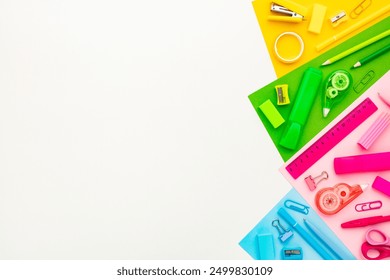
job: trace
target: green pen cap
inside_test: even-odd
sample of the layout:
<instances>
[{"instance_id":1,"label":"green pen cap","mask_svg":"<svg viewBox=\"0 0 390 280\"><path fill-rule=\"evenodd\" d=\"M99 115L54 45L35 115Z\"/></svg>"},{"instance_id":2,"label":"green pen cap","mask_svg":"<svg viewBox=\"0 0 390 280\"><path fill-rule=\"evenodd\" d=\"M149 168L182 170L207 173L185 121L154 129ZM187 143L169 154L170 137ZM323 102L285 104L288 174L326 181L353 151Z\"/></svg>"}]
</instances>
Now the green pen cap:
<instances>
[{"instance_id":1,"label":"green pen cap","mask_svg":"<svg viewBox=\"0 0 390 280\"><path fill-rule=\"evenodd\" d=\"M304 126L306 123L315 99L317 93L322 80L322 72L318 69L310 67L304 72L302 80L301 80L294 104L292 109L288 120L280 141L279 144L284 147L292 150L296 149L297 145L302 133Z\"/></svg>"}]
</instances>

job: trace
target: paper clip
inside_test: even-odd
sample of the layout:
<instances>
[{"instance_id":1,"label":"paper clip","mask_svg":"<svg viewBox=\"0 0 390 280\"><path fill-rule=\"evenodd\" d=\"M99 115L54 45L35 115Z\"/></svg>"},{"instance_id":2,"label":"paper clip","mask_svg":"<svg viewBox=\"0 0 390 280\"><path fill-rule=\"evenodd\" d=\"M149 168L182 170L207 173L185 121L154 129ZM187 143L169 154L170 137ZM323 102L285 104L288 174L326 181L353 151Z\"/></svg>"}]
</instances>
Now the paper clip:
<instances>
[{"instance_id":1,"label":"paper clip","mask_svg":"<svg viewBox=\"0 0 390 280\"><path fill-rule=\"evenodd\" d=\"M285 242L286 241L293 236L293 232L289 229L282 226L280 223L279 219L276 219L272 221L272 226L276 228L278 231L279 235L279 239L281 242Z\"/></svg>"},{"instance_id":2,"label":"paper clip","mask_svg":"<svg viewBox=\"0 0 390 280\"><path fill-rule=\"evenodd\" d=\"M370 71L366 73L362 79L353 87L355 92L358 93L359 93L365 89L365 88L374 77L375 76L375 72L372 70L370 70Z\"/></svg>"},{"instance_id":3,"label":"paper clip","mask_svg":"<svg viewBox=\"0 0 390 280\"><path fill-rule=\"evenodd\" d=\"M351 11L350 16L351 18L355 19L364 11L371 5L372 1L373 0L364 0L361 2Z\"/></svg>"},{"instance_id":4,"label":"paper clip","mask_svg":"<svg viewBox=\"0 0 390 280\"><path fill-rule=\"evenodd\" d=\"M310 192L311 191L315 190L318 184L323 180L325 180L329 178L329 176L327 172L325 171L324 170L321 174L313 178L310 174L309 176L305 178L305 182L309 188Z\"/></svg>"},{"instance_id":5,"label":"paper clip","mask_svg":"<svg viewBox=\"0 0 390 280\"><path fill-rule=\"evenodd\" d=\"M291 200L287 200L284 202L284 206L289 209L299 212L306 215L309 213L309 207L305 205L299 203Z\"/></svg>"},{"instance_id":6,"label":"paper clip","mask_svg":"<svg viewBox=\"0 0 390 280\"><path fill-rule=\"evenodd\" d=\"M378 200L379 201L374 201L357 204L355 207L355 210L358 212L368 211L371 210L380 209L382 206L382 202Z\"/></svg>"}]
</instances>

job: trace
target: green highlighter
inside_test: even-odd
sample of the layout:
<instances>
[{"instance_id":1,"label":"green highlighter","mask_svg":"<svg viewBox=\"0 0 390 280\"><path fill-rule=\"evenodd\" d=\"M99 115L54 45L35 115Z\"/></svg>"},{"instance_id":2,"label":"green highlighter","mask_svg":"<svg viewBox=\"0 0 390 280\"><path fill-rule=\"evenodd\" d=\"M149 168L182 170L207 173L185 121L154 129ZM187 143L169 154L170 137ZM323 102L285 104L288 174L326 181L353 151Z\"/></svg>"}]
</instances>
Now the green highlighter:
<instances>
[{"instance_id":1,"label":"green highlighter","mask_svg":"<svg viewBox=\"0 0 390 280\"><path fill-rule=\"evenodd\" d=\"M318 69L310 67L304 72L303 77L300 83L296 98L284 131L281 138L279 144L284 147L292 150L296 149L297 145L302 133L303 128L306 123L317 93L322 80L322 72Z\"/></svg>"}]
</instances>

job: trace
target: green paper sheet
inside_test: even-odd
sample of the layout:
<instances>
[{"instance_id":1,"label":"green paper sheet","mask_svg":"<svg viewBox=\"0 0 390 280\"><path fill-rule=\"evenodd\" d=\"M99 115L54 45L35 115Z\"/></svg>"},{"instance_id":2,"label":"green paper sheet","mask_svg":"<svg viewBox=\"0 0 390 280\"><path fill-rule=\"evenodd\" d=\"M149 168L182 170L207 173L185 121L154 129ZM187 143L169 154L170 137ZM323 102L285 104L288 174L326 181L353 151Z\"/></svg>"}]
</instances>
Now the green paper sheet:
<instances>
[{"instance_id":1,"label":"green paper sheet","mask_svg":"<svg viewBox=\"0 0 390 280\"><path fill-rule=\"evenodd\" d=\"M390 44L390 36L364 48L330 65L324 66L320 66L326 60L380 33L389 29L390 23L390 17L387 18L351 38L282 77L255 92L249 95L249 99L263 124L284 161L289 159L354 101L390 69L390 51L367 64L355 69L350 69L356 62L369 55L379 49ZM323 82L318 93L297 147L293 151L278 145L286 123L275 129L258 107L269 98L273 104L277 104L277 95L275 89L275 85L288 84L288 92L291 104L282 106L276 106L279 112L285 120L288 120L303 73L309 67L313 67L319 69L323 72ZM352 75L353 83L353 87L344 99L331 110L327 118L322 117L322 92L325 87L324 83L327 76L332 72L340 69L346 70Z\"/></svg>"}]
</instances>

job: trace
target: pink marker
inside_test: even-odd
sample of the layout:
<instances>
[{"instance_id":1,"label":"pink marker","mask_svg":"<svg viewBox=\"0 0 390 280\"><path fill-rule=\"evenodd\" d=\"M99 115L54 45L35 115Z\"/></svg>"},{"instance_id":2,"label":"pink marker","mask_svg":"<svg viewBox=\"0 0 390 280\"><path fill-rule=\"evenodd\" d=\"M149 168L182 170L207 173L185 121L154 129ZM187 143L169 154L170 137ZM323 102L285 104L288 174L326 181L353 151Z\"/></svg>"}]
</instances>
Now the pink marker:
<instances>
[{"instance_id":1,"label":"pink marker","mask_svg":"<svg viewBox=\"0 0 390 280\"><path fill-rule=\"evenodd\" d=\"M351 156L345 157L339 157L334 159L334 169L336 174L354 173L363 172L370 172L377 171L390 170L390 152L383 152L381 153L377 153L358 155Z\"/></svg>"}]
</instances>

